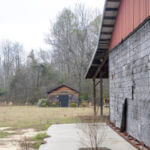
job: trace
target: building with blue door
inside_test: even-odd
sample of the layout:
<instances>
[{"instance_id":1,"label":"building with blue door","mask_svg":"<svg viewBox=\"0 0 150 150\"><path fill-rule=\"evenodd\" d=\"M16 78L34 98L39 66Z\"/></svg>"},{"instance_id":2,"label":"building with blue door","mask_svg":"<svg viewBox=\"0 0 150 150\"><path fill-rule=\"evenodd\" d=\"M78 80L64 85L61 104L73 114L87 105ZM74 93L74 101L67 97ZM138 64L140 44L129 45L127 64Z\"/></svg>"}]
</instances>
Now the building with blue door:
<instances>
[{"instance_id":1,"label":"building with blue door","mask_svg":"<svg viewBox=\"0 0 150 150\"><path fill-rule=\"evenodd\" d=\"M78 104L79 92L76 90L72 88L71 87L64 84L61 85L47 92L48 94L48 96L50 101L50 105L51 107L52 103L56 103L56 106L63 107L68 107L73 103L74 103Z\"/></svg>"}]
</instances>

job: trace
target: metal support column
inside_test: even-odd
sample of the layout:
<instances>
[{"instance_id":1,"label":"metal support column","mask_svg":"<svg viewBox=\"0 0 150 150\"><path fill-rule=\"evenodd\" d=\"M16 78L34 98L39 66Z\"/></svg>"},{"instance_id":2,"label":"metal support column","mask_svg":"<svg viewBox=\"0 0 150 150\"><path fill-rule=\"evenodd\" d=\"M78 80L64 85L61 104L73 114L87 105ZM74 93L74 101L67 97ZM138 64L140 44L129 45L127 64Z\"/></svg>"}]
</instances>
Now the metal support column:
<instances>
[{"instance_id":1,"label":"metal support column","mask_svg":"<svg viewBox=\"0 0 150 150\"><path fill-rule=\"evenodd\" d=\"M93 79L93 96L94 108L94 118L96 115L96 90L95 79Z\"/></svg>"}]
</instances>

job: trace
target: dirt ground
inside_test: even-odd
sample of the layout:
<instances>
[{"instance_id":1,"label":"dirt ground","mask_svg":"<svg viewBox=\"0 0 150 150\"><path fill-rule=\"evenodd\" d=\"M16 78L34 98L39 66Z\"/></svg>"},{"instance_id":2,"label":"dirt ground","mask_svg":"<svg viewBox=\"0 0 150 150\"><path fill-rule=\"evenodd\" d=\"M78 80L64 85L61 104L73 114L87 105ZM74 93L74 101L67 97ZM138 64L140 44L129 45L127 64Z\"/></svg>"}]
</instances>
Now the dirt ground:
<instances>
[{"instance_id":1,"label":"dirt ground","mask_svg":"<svg viewBox=\"0 0 150 150\"><path fill-rule=\"evenodd\" d=\"M25 138L29 138L33 137L39 133L43 133L43 131L38 132L31 128L32 129L26 129L18 130L17 135L16 133L11 135L8 137L4 138L0 138L0 150L21 150L20 145L21 144L19 144L21 140ZM0 131L11 133L13 133L17 131L9 130L12 128L6 127L2 127L1 126Z\"/></svg>"}]
</instances>

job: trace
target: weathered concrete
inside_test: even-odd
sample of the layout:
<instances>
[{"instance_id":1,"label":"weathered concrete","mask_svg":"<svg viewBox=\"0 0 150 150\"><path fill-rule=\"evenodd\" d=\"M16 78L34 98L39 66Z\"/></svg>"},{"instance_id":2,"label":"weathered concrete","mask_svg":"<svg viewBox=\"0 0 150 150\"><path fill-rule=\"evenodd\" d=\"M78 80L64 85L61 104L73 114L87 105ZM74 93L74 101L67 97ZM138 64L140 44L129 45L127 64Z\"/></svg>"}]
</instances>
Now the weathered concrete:
<instances>
[{"instance_id":1,"label":"weathered concrete","mask_svg":"<svg viewBox=\"0 0 150 150\"><path fill-rule=\"evenodd\" d=\"M110 53L109 60L109 66L110 72L109 70L110 88L110 118L113 123L119 128L121 124L122 112L122 108L125 98L129 99L128 100L127 131L128 133L139 140L144 142L146 145L150 146L150 21L148 21L138 30L127 39L123 42Z\"/></svg>"},{"instance_id":2,"label":"weathered concrete","mask_svg":"<svg viewBox=\"0 0 150 150\"><path fill-rule=\"evenodd\" d=\"M58 125L53 125L49 128L47 133L51 136L50 138L46 139L47 143L43 145L41 145L39 150L77 150L81 147L87 147L91 146L90 143L88 135L88 134L84 132L87 131L88 127L88 125L86 124L62 124ZM109 127L105 124L101 124L98 124L96 128L96 132L99 138L103 138L103 142L100 142L99 145L103 147L106 147L112 150L136 150L134 147L127 142L121 137L116 133Z\"/></svg>"}]
</instances>

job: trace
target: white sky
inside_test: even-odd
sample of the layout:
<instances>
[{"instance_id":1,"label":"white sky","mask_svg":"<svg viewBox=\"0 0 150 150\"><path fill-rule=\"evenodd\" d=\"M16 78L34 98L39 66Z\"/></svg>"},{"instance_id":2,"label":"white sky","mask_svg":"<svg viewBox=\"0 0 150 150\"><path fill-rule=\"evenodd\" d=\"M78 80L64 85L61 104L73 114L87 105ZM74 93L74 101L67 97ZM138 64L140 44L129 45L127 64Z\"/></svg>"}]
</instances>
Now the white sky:
<instances>
[{"instance_id":1,"label":"white sky","mask_svg":"<svg viewBox=\"0 0 150 150\"><path fill-rule=\"evenodd\" d=\"M38 49L39 47L43 48L47 48L47 46L44 41L44 35L49 32L50 24L50 20L53 20L64 7L72 7L76 3L80 3L84 4L89 8L96 8L102 11L104 3L104 0L0 0L0 41L7 39L14 41L17 41L23 44L25 49L27 53L33 48L34 49Z\"/></svg>"}]
</instances>

